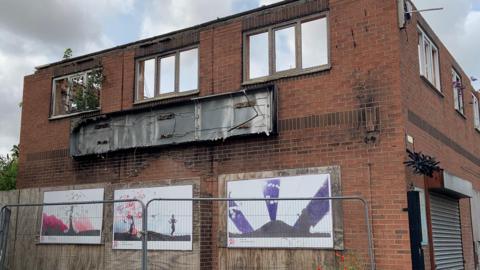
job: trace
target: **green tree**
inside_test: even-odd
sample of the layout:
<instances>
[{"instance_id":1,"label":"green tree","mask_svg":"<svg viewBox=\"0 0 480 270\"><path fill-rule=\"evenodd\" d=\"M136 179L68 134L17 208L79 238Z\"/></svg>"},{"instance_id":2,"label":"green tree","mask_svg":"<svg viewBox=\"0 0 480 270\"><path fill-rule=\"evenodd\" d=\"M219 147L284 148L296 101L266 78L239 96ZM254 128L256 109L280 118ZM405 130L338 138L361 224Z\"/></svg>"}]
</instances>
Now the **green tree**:
<instances>
[{"instance_id":1,"label":"green tree","mask_svg":"<svg viewBox=\"0 0 480 270\"><path fill-rule=\"evenodd\" d=\"M72 49L70 48L66 48L64 52L63 59L70 59L72 57L73 53Z\"/></svg>"},{"instance_id":2,"label":"green tree","mask_svg":"<svg viewBox=\"0 0 480 270\"><path fill-rule=\"evenodd\" d=\"M104 78L104 76L101 69L95 69L87 74L86 82L81 84L72 84L71 86L74 94L72 99L72 103L75 104L75 111L85 111L97 109L99 106L99 101L100 91Z\"/></svg>"},{"instance_id":3,"label":"green tree","mask_svg":"<svg viewBox=\"0 0 480 270\"><path fill-rule=\"evenodd\" d=\"M14 145L11 150L11 153L4 156L0 156L0 190L3 191L15 189L18 170L18 165L19 149L18 145Z\"/></svg>"}]
</instances>

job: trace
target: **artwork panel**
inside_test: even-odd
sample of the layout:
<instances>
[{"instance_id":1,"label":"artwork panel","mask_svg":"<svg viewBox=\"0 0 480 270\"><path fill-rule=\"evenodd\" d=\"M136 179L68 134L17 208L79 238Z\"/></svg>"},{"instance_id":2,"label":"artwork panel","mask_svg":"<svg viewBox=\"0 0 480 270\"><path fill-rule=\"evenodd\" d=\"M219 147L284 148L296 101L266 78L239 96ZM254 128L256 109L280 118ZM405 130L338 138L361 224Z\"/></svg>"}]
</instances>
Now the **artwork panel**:
<instances>
[{"instance_id":1,"label":"artwork panel","mask_svg":"<svg viewBox=\"0 0 480 270\"><path fill-rule=\"evenodd\" d=\"M192 201L154 201L150 203L148 210L148 249L153 250L192 250ZM113 237L113 249L131 249L136 250L141 249L142 244L140 231L142 230L142 210L141 205L137 202L130 203L115 203L114 208ZM193 185L186 185L184 186L171 186L118 190L114 192L114 199L131 199L135 198L140 200L146 205L148 201L158 198L168 199L169 198L185 198L190 199L193 195Z\"/></svg>"},{"instance_id":2,"label":"artwork panel","mask_svg":"<svg viewBox=\"0 0 480 270\"><path fill-rule=\"evenodd\" d=\"M234 181L227 182L227 193L230 198L265 198L265 201L230 201L227 215L228 247L298 248L333 248L333 233L332 202L327 200L274 200L280 198L300 198L331 197L331 191L330 174L318 174L316 175L306 175Z\"/></svg>"},{"instance_id":3,"label":"artwork panel","mask_svg":"<svg viewBox=\"0 0 480 270\"><path fill-rule=\"evenodd\" d=\"M101 242L103 215L103 204L84 204L80 205L72 205L44 206L42 210L42 219L40 233L40 243L73 244L100 244ZM104 188L98 189L71 190L63 191L53 191L44 193L44 203L80 202L97 201L102 201L104 198Z\"/></svg>"}]
</instances>

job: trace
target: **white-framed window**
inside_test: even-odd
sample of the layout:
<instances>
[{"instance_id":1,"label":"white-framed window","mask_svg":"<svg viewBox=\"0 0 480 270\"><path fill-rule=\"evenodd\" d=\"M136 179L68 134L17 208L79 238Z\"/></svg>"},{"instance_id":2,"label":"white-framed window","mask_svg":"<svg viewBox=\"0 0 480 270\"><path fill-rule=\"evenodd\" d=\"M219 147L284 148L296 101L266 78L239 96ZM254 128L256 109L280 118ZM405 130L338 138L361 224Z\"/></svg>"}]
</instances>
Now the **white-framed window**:
<instances>
[{"instance_id":1,"label":"white-framed window","mask_svg":"<svg viewBox=\"0 0 480 270\"><path fill-rule=\"evenodd\" d=\"M320 70L328 68L329 64L328 31L328 18L324 15L317 15L292 21L245 33L244 38L245 47L244 58L244 81L252 81L266 79L287 75L295 75L304 72Z\"/></svg>"},{"instance_id":2,"label":"white-framed window","mask_svg":"<svg viewBox=\"0 0 480 270\"><path fill-rule=\"evenodd\" d=\"M90 70L64 76L58 77L53 79L52 92L52 102L51 117L60 116L80 113L84 112L97 110L100 109L100 95L103 79L103 75L101 69L94 69Z\"/></svg>"},{"instance_id":3,"label":"white-framed window","mask_svg":"<svg viewBox=\"0 0 480 270\"><path fill-rule=\"evenodd\" d=\"M425 32L418 26L418 47L419 59L420 75L427 79L438 91L441 91L440 78L439 57L439 53L438 49Z\"/></svg>"},{"instance_id":4,"label":"white-framed window","mask_svg":"<svg viewBox=\"0 0 480 270\"><path fill-rule=\"evenodd\" d=\"M199 55L198 46L175 51L164 54L141 58L136 61L136 101L140 101L152 99L159 97L166 97L197 92L199 87Z\"/></svg>"},{"instance_id":5,"label":"white-framed window","mask_svg":"<svg viewBox=\"0 0 480 270\"><path fill-rule=\"evenodd\" d=\"M428 232L427 217L426 212L425 193L424 189L416 187L415 186L415 191L419 191L420 211L421 219L422 239L422 245L429 245Z\"/></svg>"},{"instance_id":6,"label":"white-framed window","mask_svg":"<svg viewBox=\"0 0 480 270\"><path fill-rule=\"evenodd\" d=\"M480 130L480 113L479 102L477 97L473 92L472 94L473 115L474 123L474 127L478 130Z\"/></svg>"},{"instance_id":7,"label":"white-framed window","mask_svg":"<svg viewBox=\"0 0 480 270\"><path fill-rule=\"evenodd\" d=\"M453 69L452 70L452 85L454 101L454 107L459 113L464 114L464 87L462 83L462 80L459 74Z\"/></svg>"}]
</instances>

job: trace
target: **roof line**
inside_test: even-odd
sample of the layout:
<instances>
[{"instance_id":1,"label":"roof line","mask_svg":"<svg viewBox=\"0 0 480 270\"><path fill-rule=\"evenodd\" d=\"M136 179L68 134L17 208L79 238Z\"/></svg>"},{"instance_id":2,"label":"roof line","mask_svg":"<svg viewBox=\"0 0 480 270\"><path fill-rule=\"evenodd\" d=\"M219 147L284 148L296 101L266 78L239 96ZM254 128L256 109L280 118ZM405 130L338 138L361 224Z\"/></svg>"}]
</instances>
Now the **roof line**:
<instances>
[{"instance_id":1,"label":"roof line","mask_svg":"<svg viewBox=\"0 0 480 270\"><path fill-rule=\"evenodd\" d=\"M144 43L158 39L164 38L170 36L183 32L200 29L207 26L237 18L257 12L276 7L289 4L294 2L301 1L306 1L304 0L284 0L279 2L268 5L264 5L257 8L245 11L224 17L209 21L189 27L173 31L163 34L131 42L113 47L98 51L67 59L50 63L44 65L36 66L35 69L38 70L50 67L55 65L68 63L75 62L79 60L101 54L120 49L122 49L138 44Z\"/></svg>"}]
</instances>

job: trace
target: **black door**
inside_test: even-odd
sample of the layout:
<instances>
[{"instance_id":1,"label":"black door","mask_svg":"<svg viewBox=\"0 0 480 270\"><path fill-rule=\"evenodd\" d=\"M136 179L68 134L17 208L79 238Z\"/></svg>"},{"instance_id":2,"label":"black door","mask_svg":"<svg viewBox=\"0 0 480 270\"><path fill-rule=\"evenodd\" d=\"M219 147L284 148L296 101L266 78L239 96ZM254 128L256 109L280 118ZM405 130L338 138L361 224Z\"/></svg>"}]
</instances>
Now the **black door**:
<instances>
[{"instance_id":1,"label":"black door","mask_svg":"<svg viewBox=\"0 0 480 270\"><path fill-rule=\"evenodd\" d=\"M425 270L424 261L424 256L422 246L422 232L421 221L420 200L418 191L407 191L408 203L408 210L410 238L411 253L412 265L412 270Z\"/></svg>"}]
</instances>

